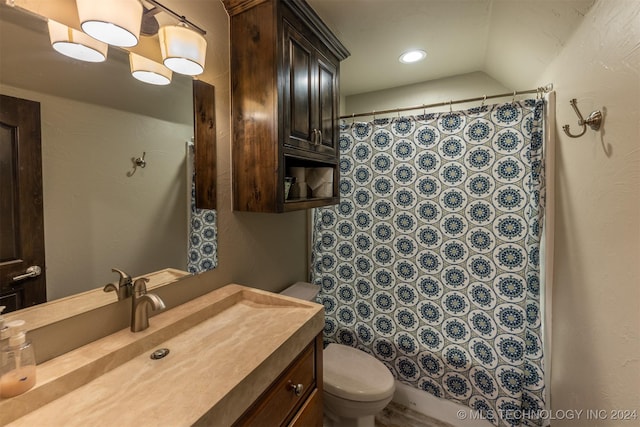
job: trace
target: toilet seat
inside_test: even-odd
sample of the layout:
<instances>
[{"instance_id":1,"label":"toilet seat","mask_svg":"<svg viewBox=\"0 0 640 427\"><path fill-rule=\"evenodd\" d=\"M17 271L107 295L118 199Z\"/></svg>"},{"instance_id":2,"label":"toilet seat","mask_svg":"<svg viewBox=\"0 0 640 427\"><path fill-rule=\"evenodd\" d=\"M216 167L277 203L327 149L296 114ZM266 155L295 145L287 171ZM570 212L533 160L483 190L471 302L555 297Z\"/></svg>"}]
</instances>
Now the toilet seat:
<instances>
[{"instance_id":1,"label":"toilet seat","mask_svg":"<svg viewBox=\"0 0 640 427\"><path fill-rule=\"evenodd\" d=\"M391 396L395 388L394 377L384 364L370 355L358 349L344 345L332 343L323 350L323 381L325 393L326 392L341 398L355 401L368 402L382 400Z\"/></svg>"}]
</instances>

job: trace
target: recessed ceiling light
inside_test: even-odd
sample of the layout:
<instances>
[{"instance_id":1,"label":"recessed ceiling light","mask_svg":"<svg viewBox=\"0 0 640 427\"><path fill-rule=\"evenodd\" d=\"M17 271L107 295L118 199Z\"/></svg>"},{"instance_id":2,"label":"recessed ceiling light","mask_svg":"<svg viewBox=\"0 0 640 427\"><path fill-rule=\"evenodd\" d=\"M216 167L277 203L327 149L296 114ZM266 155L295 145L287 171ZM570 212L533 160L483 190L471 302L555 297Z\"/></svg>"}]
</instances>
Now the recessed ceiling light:
<instances>
[{"instance_id":1,"label":"recessed ceiling light","mask_svg":"<svg viewBox=\"0 0 640 427\"><path fill-rule=\"evenodd\" d=\"M427 54L424 50L417 49L415 50L410 50L405 52L399 57L399 61L403 63L412 63L417 62L425 58Z\"/></svg>"}]
</instances>

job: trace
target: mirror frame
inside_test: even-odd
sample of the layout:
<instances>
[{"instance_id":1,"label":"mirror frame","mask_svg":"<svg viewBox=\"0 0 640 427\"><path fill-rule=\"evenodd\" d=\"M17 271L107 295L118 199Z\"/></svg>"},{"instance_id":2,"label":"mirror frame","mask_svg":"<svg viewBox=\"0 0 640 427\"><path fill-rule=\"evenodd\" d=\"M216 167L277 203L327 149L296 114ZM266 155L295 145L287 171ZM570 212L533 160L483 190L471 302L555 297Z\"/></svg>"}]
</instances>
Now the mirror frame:
<instances>
[{"instance_id":1,"label":"mirror frame","mask_svg":"<svg viewBox=\"0 0 640 427\"><path fill-rule=\"evenodd\" d=\"M195 172L195 206L199 209L216 209L217 196L216 187L216 177L217 173L216 160L217 149L216 142L215 99L215 87L203 81L193 79L194 118Z\"/></svg>"}]
</instances>

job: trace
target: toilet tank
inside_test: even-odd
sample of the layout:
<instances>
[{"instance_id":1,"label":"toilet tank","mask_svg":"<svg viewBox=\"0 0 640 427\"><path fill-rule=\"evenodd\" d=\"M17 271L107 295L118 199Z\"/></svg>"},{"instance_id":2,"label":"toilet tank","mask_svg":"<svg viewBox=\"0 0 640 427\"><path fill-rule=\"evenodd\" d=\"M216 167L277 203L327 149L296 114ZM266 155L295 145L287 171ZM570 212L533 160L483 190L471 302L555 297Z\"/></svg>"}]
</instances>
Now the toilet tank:
<instances>
[{"instance_id":1,"label":"toilet tank","mask_svg":"<svg viewBox=\"0 0 640 427\"><path fill-rule=\"evenodd\" d=\"M306 282L297 282L280 292L280 294L308 301L314 301L318 294L319 294L320 288L319 286Z\"/></svg>"}]
</instances>

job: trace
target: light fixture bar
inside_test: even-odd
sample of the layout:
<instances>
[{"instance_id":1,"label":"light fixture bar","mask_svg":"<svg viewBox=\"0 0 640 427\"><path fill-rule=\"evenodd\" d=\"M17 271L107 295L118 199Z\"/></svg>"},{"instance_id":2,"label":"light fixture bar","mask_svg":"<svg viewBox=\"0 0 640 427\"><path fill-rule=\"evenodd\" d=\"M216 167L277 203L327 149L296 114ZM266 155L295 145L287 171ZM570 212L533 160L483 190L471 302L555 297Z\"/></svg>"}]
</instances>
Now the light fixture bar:
<instances>
[{"instance_id":1,"label":"light fixture bar","mask_svg":"<svg viewBox=\"0 0 640 427\"><path fill-rule=\"evenodd\" d=\"M177 19L182 23L183 23L199 32L201 35L205 35L206 31L200 27L190 21L184 16L177 13L155 0L144 0L147 2L155 6L160 8Z\"/></svg>"}]
</instances>

